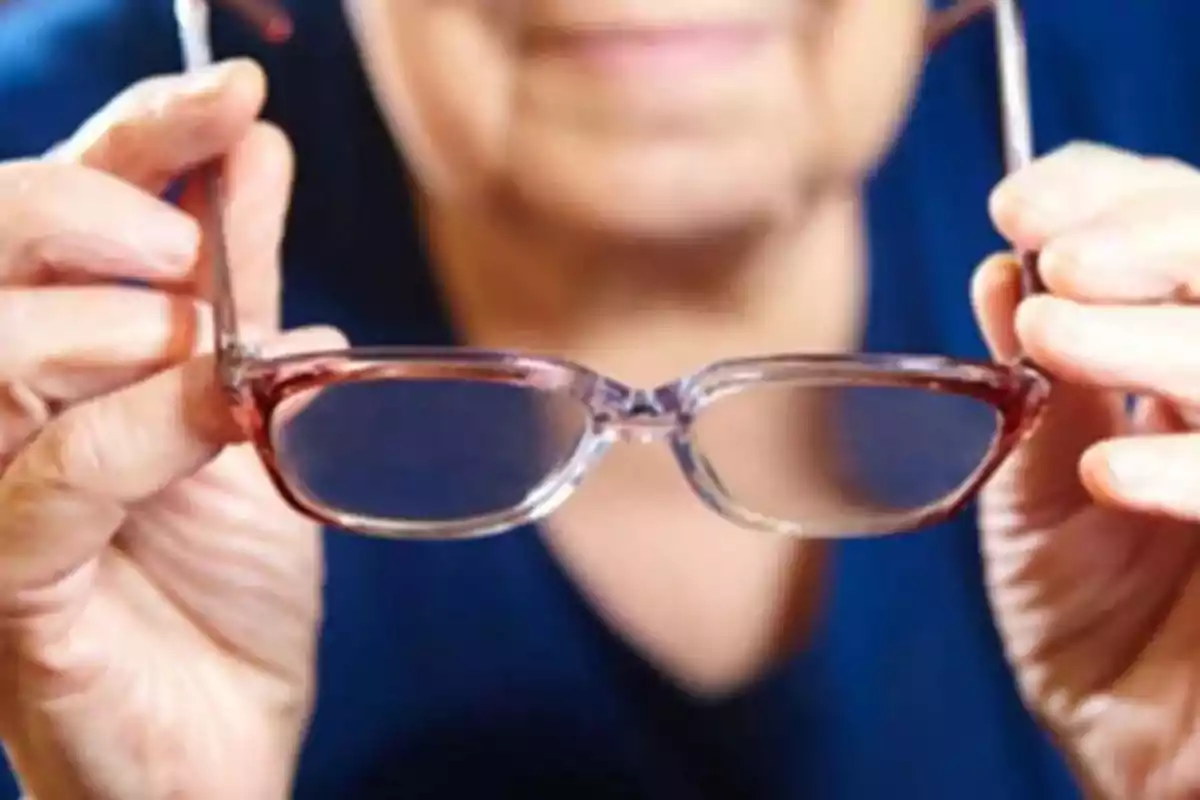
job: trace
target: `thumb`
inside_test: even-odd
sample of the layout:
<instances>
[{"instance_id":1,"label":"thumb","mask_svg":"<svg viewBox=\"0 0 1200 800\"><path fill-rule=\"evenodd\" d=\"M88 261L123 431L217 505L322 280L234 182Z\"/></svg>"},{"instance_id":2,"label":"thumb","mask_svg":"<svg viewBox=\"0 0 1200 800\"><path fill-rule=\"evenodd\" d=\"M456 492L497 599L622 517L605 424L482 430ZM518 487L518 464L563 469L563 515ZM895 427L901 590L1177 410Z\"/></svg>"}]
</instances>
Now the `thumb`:
<instances>
[{"instance_id":1,"label":"thumb","mask_svg":"<svg viewBox=\"0 0 1200 800\"><path fill-rule=\"evenodd\" d=\"M105 172L157 196L177 175L224 154L243 136L263 106L266 94L266 78L259 65L244 59L234 59L194 73L153 77L132 85L90 118L77 132L46 155L51 160L74 163Z\"/></svg>"},{"instance_id":2,"label":"thumb","mask_svg":"<svg viewBox=\"0 0 1200 800\"><path fill-rule=\"evenodd\" d=\"M211 356L200 357L125 389L70 408L46 425L0 476L0 598L11 598L24 590L54 585L99 555L125 521L129 508L199 470L226 445L242 438L230 412L227 399L218 384ZM341 335L329 329L315 328L293 331L270 346L272 356L345 345Z\"/></svg>"},{"instance_id":3,"label":"thumb","mask_svg":"<svg viewBox=\"0 0 1200 800\"><path fill-rule=\"evenodd\" d=\"M979 497L985 527L997 519L1003 525L1042 528L1070 516L1092 500L1079 475L1080 458L1091 445L1120 431L1126 421L1122 396L1056 380L1049 402L1038 424L995 473ZM973 308L985 341L997 361L1010 362L1021 357L1021 331L1037 323L1039 297L1022 301L1020 258L1010 254L1000 254L987 259L975 273L971 289Z\"/></svg>"}]
</instances>

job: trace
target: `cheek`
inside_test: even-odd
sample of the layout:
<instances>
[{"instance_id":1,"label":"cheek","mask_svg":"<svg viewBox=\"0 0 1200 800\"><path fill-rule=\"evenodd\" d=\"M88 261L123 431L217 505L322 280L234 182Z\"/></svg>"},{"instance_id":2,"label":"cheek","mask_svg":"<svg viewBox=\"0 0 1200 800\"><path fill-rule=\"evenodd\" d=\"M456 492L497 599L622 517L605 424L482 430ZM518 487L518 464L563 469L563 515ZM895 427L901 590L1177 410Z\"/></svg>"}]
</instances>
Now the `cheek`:
<instances>
[{"instance_id":1,"label":"cheek","mask_svg":"<svg viewBox=\"0 0 1200 800\"><path fill-rule=\"evenodd\" d=\"M384 111L402 146L411 171L423 190L444 201L471 202L487 194L505 170L505 143L503 133L509 127L514 66L507 54L504 27L491 20L485 24L473 3L429 3L416 0L376 0L396 3L389 27L396 31L388 57L367 58L375 65L373 77Z\"/></svg>"},{"instance_id":2,"label":"cheek","mask_svg":"<svg viewBox=\"0 0 1200 800\"><path fill-rule=\"evenodd\" d=\"M840 0L832 4L824 35L815 44L820 72L818 83L823 105L829 113L827 128L831 136L832 160L857 176L869 170L887 148L904 116L924 60L924 25L926 18L926 0Z\"/></svg>"}]
</instances>

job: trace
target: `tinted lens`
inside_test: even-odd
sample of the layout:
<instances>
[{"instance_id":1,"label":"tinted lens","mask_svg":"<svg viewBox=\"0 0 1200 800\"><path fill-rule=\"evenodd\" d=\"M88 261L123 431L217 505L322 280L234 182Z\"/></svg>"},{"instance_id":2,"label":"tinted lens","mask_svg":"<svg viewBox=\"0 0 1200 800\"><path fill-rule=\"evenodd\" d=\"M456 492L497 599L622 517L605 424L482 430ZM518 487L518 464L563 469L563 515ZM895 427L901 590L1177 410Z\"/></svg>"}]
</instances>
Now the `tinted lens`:
<instances>
[{"instance_id":1,"label":"tinted lens","mask_svg":"<svg viewBox=\"0 0 1200 800\"><path fill-rule=\"evenodd\" d=\"M501 383L451 380L408 379L353 381L330 385L289 397L277 410L272 431L282 471L297 492L333 511L390 520L449 522L510 510L520 505L569 461L587 427L587 409L569 397Z\"/></svg>"},{"instance_id":2,"label":"tinted lens","mask_svg":"<svg viewBox=\"0 0 1200 800\"><path fill-rule=\"evenodd\" d=\"M821 387L781 384L766 384L720 397L697 415L692 433L699 461L719 490L737 506L767 519L800 524L828 535L852 535L887 530L955 494L970 480L995 445L1001 420L995 409L985 402L959 395L893 387ZM758 433L763 419L794 419L787 436L770 438Z\"/></svg>"}]
</instances>

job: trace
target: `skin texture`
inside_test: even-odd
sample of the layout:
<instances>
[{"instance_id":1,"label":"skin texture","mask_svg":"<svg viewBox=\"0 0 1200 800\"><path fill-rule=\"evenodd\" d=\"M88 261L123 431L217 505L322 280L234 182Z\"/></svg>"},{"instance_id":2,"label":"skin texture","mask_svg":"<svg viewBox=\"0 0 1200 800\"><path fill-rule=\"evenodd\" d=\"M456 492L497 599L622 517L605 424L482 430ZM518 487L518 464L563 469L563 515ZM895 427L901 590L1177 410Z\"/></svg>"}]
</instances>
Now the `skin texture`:
<instances>
[{"instance_id":1,"label":"skin texture","mask_svg":"<svg viewBox=\"0 0 1200 800\"><path fill-rule=\"evenodd\" d=\"M989 586L996 615L1024 695L1069 745L1086 780L1110 797L1189 798L1199 790L1200 656L1193 633L1200 620L1200 574L1197 570L1200 440L1193 428L1199 395L1194 340L1200 329L1200 311L1190 303L1200 268L1196 223L1200 218L1200 174L1187 165L1145 158L1091 145L1075 145L1053 154L996 189L991 209L998 228L1020 248L1043 249L1043 271L1051 294L1017 305L1013 259L1002 256L984 263L975 280L975 301L984 330L998 358L1024 350L1064 382L1037 433L995 479L981 499L981 525ZM1127 393L1139 398L1134 415L1123 412Z\"/></svg>"},{"instance_id":2,"label":"skin texture","mask_svg":"<svg viewBox=\"0 0 1200 800\"><path fill-rule=\"evenodd\" d=\"M278 331L278 243L291 180L291 154L280 132L255 121L266 89L257 67L237 61L194 79L162 78L131 88L46 159L0 165L0 383L20 382L0 407L0 735L30 794L39 798L283 798L310 707L321 573L318 532L281 505L227 419L208 361L203 254L191 195L180 213L153 199L171 177L212 156L224 156L237 304L250 333L278 351L339 344L333 330ZM891 3L889 26L872 26L874 0L836 0L812 5L813 38L796 37L813 80L767 68L744 91L762 99L760 124L799 103L812 103L790 123L795 150L761 130L720 131L707 104L679 123L677 149L656 148L637 138L636 94L601 107L600 124L582 126L551 99L568 78L525 61L491 62L497 74L525 84L527 106L506 106L516 95L469 81L473 100L448 91L441 71L457 48L494 36L470 4L396 2L412 37L363 42L378 96L419 176L443 275L463 326L475 340L563 352L642 383L726 353L852 346L860 308L855 183L891 135L917 67L920 3ZM1066 381L1050 414L982 496L981 536L998 624L1030 708L1050 722L1086 782L1109 797L1191 797L1200 787L1197 765L1196 534L1200 448L1188 422L1198 397L1194 291L1200 283L1200 177L1192 168L1086 145L1053 154L996 190L992 218L1015 247L1040 247L1051 295L1017 305L1012 258L1001 254L980 267L973 301L999 358L1024 350ZM623 633L689 687L723 692L759 671L796 615L779 590L820 563L809 546L752 544L687 506L652 455L618 460L549 532L556 550ZM490 280L480 252L494 253L512 285L534 288L521 316L503 291L486 305L468 290ZM692 206L667 208L683 176L700 175ZM767 137L755 173L735 158L757 134ZM1125 390L1147 397L1133 422L1113 411ZM617 201L595 177L607 168L623 181ZM146 290L114 286L115 277L146 278ZM798 315L803 297L816 295L824 308ZM722 258L697 260L697 239ZM568 6L532 3L551 19ZM621 594L642 601L624 607L605 602ZM715 14L749 7L686 6ZM544 147L554 170L527 155ZM762 579L770 592L738 594Z\"/></svg>"},{"instance_id":3,"label":"skin texture","mask_svg":"<svg viewBox=\"0 0 1200 800\"><path fill-rule=\"evenodd\" d=\"M255 65L237 62L189 84L172 77L140 85L116 100L48 160L1 164L0 327L10 331L0 374L67 408L48 422L35 403L9 404L0 415L6 467L0 479L0 686L0 733L26 789L36 798L282 798L310 704L312 658L320 589L319 531L283 507L245 446L224 449L232 430L207 357L208 323L201 299L205 277L195 266L202 245L193 218L153 199L167 178L215 155L225 154L231 243L242 321L273 349L339 345L336 332L304 329L278 338L278 243L291 177L291 153L280 132L254 121L264 96L264 79ZM154 289L117 288L106 282L121 275L147 279Z\"/></svg>"}]
</instances>

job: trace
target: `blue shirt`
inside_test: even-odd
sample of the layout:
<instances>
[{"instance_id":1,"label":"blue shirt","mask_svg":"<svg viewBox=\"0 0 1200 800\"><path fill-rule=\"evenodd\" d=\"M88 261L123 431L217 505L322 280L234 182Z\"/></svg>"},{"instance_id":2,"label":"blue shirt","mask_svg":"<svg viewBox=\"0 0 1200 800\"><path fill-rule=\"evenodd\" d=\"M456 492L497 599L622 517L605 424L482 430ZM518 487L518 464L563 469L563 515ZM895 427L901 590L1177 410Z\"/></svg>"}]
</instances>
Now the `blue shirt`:
<instances>
[{"instance_id":1,"label":"blue shirt","mask_svg":"<svg viewBox=\"0 0 1200 800\"><path fill-rule=\"evenodd\" d=\"M328 536L328 616L320 653L320 698L298 776L296 797L511 798L817 799L1021 800L1078 796L1061 760L1019 702L985 603L975 534L968 516L918 535L839 545L823 623L810 646L750 687L720 700L698 700L677 690L599 619L532 531L459 544L392 543L334 534ZM289 132L299 152L299 176L286 251L288 325L324 320L342 327L360 344L452 341L413 229L402 167L372 102L337 0L294 0L299 34L293 46L273 51L218 14L215 36L220 54L252 53L266 65L273 82L267 115ZM965 32L932 59L904 135L872 179L869 192L872 278L867 348L984 356L966 299L970 272L985 254L1002 246L986 216L986 194L1001 174L991 33L986 22ZM1200 6L1192 0L1061 0L1028 4L1033 96L1040 149L1082 137L1200 162L1200 51L1192 40L1200 25ZM38 153L62 138L119 89L140 77L180 66L167 0L20 0L0 6L0 158Z\"/></svg>"}]
</instances>

